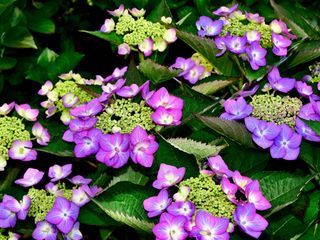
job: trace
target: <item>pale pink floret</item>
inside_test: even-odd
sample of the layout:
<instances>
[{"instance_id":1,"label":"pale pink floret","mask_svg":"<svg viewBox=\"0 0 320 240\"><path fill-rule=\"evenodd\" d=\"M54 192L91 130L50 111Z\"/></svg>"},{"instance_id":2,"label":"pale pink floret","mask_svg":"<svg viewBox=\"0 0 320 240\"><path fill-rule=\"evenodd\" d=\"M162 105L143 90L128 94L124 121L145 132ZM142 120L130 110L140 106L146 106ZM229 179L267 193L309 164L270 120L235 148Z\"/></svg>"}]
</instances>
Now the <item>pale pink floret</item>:
<instances>
[{"instance_id":1,"label":"pale pink floret","mask_svg":"<svg viewBox=\"0 0 320 240\"><path fill-rule=\"evenodd\" d=\"M16 110L19 115L29 121L36 121L37 119L38 113L39 115L39 110L37 109L31 109L31 108L29 104L25 104L17 105L16 103L15 108Z\"/></svg>"}]
</instances>

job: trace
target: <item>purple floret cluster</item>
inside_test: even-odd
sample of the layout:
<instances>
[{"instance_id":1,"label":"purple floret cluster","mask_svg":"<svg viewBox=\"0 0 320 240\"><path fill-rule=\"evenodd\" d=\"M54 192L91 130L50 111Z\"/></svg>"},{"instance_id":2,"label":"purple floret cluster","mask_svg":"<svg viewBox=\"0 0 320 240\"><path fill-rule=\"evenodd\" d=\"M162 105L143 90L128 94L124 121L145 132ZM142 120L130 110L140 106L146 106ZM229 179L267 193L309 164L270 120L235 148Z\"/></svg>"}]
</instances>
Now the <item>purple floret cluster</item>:
<instances>
[{"instance_id":1,"label":"purple floret cluster","mask_svg":"<svg viewBox=\"0 0 320 240\"><path fill-rule=\"evenodd\" d=\"M257 70L261 67L266 66L266 59L267 51L266 47L262 47L261 44L262 32L257 31L257 29L249 30L243 35L237 35L234 33L227 32L225 36L222 34L224 27L230 25L233 18L238 19L242 22L249 22L266 26L271 32L271 37L270 41L273 43L272 52L277 56L287 56L287 49L292 43L291 39L297 38L292 34L290 34L286 24L280 20L273 20L270 25L266 25L263 18L257 14L247 13L243 14L239 9L237 11L238 3L230 8L226 7L221 7L217 10L213 12L213 14L220 17L218 20L213 20L209 17L205 16L200 17L196 24L198 31L198 35L202 37L213 37L215 45L220 52L216 56L222 56L227 51L237 55L243 59L249 61L252 69Z\"/></svg>"},{"instance_id":2,"label":"purple floret cluster","mask_svg":"<svg viewBox=\"0 0 320 240\"><path fill-rule=\"evenodd\" d=\"M247 234L257 239L268 226L268 222L260 215L256 211L270 209L271 205L261 192L259 182L242 175L237 171L230 171L220 155L208 158L207 165L210 170L202 170L202 174L212 177L212 181L219 182L222 190L226 195L226 200L232 202L236 207L233 216L234 223L227 218L215 216L200 208L187 198L190 193L190 188L183 185L182 181L184 177L186 169L183 167L179 168L161 163L157 178L153 183L153 187L160 190L159 195L150 197L144 201L144 208L148 213L148 217L152 218L160 215L159 221L153 228L153 232L157 239L161 240L194 238L199 239L214 239L229 239L231 234L234 230L234 226L239 226L239 228ZM179 187L179 191L173 195L173 200L170 196L173 187Z\"/></svg>"},{"instance_id":3,"label":"purple floret cluster","mask_svg":"<svg viewBox=\"0 0 320 240\"><path fill-rule=\"evenodd\" d=\"M290 160L295 160L298 158L300 151L300 146L303 138L309 141L316 142L320 142L320 136L308 126L304 120L320 121L320 97L313 92L314 83L306 81L307 77L299 81L293 78L289 78L281 77L277 67L272 67L267 76L268 81L267 86L275 91L280 92L280 96L285 93L299 94L301 102L305 105L301 105L296 118L294 119L295 123L293 127L286 124L278 124L274 122L256 118L252 114L254 108L246 102L245 97L255 95L259 87L257 84L251 91L243 91L239 93L239 96L234 99L229 99L224 102L224 106L225 112L219 117L229 120L236 120L236 121L244 119L245 126L252 134L253 141L260 147L264 149L270 148L270 153L272 158Z\"/></svg>"}]
</instances>

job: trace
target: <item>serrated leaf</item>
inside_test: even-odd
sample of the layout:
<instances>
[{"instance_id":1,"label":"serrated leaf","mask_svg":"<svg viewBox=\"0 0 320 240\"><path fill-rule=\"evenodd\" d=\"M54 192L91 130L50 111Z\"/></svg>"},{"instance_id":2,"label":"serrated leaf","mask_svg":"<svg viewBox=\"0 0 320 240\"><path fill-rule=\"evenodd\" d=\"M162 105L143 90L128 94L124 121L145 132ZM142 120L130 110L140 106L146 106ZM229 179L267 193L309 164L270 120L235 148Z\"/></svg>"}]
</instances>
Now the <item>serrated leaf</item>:
<instances>
[{"instance_id":1,"label":"serrated leaf","mask_svg":"<svg viewBox=\"0 0 320 240\"><path fill-rule=\"evenodd\" d=\"M119 45L123 43L123 39L122 36L116 34L115 32L107 33L102 32L98 31L92 31L80 30L80 32L88 33L89 34L99 38L107 41L115 45Z\"/></svg>"},{"instance_id":2,"label":"serrated leaf","mask_svg":"<svg viewBox=\"0 0 320 240\"><path fill-rule=\"evenodd\" d=\"M7 70L11 69L17 64L17 60L14 58L8 57L4 57L6 58L0 58L0 70Z\"/></svg>"},{"instance_id":3,"label":"serrated leaf","mask_svg":"<svg viewBox=\"0 0 320 240\"><path fill-rule=\"evenodd\" d=\"M280 210L296 201L301 192L306 184L314 177L310 176L301 176L294 174L286 172L261 172L252 176L253 179L258 179L260 184L261 190L264 195L270 202L272 207L268 216Z\"/></svg>"},{"instance_id":4,"label":"serrated leaf","mask_svg":"<svg viewBox=\"0 0 320 240\"><path fill-rule=\"evenodd\" d=\"M228 54L224 54L224 55L220 57L216 57L216 54L220 52L215 46L215 44L213 40L208 38L202 38L192 34L178 30L177 32L177 36L197 52L199 53L209 61L215 67L217 71L226 76L237 76L237 67L233 62L228 56Z\"/></svg>"},{"instance_id":5,"label":"serrated leaf","mask_svg":"<svg viewBox=\"0 0 320 240\"><path fill-rule=\"evenodd\" d=\"M139 71L140 71L149 79L154 83L156 84L167 81L177 76L182 71L180 70L170 69L157 63L156 63L149 59L140 62L139 67Z\"/></svg>"},{"instance_id":6,"label":"serrated leaf","mask_svg":"<svg viewBox=\"0 0 320 240\"><path fill-rule=\"evenodd\" d=\"M13 27L9 29L1 35L1 44L2 44L7 47L16 48L32 48L37 49L37 47L34 41L34 39L30 32L25 27L17 26L18 27Z\"/></svg>"},{"instance_id":7,"label":"serrated leaf","mask_svg":"<svg viewBox=\"0 0 320 240\"><path fill-rule=\"evenodd\" d=\"M206 125L220 134L241 145L253 148L256 148L251 138L251 134L250 133L243 124L235 121L226 120L221 118L215 117L209 117L200 115L196 115L196 117L200 120Z\"/></svg>"},{"instance_id":8,"label":"serrated leaf","mask_svg":"<svg viewBox=\"0 0 320 240\"><path fill-rule=\"evenodd\" d=\"M119 182L124 182L126 181L135 184L143 186L148 182L149 178L141 173L137 171L136 171L131 167L129 166L126 170L117 176L114 176L105 189L106 190L110 188Z\"/></svg>"},{"instance_id":9,"label":"serrated leaf","mask_svg":"<svg viewBox=\"0 0 320 240\"><path fill-rule=\"evenodd\" d=\"M133 184L129 182L119 182L103 193L96 198L91 200L108 215L118 222L125 224L134 228L137 230L148 232L152 232L151 231L154 224L147 216L145 211L143 207L143 201L155 193L149 189L145 187Z\"/></svg>"},{"instance_id":10,"label":"serrated leaf","mask_svg":"<svg viewBox=\"0 0 320 240\"><path fill-rule=\"evenodd\" d=\"M218 154L222 149L226 147L226 145L219 146L211 145L190 139L186 138L172 138L165 140L168 142L173 146L178 149L186 153L194 155L197 159L202 159L210 156L214 156Z\"/></svg>"},{"instance_id":11,"label":"serrated leaf","mask_svg":"<svg viewBox=\"0 0 320 240\"><path fill-rule=\"evenodd\" d=\"M204 83L201 83L197 85L192 87L192 89L205 95L209 95L213 94L226 87L232 84L234 82L231 80L217 80L213 81Z\"/></svg>"}]
</instances>

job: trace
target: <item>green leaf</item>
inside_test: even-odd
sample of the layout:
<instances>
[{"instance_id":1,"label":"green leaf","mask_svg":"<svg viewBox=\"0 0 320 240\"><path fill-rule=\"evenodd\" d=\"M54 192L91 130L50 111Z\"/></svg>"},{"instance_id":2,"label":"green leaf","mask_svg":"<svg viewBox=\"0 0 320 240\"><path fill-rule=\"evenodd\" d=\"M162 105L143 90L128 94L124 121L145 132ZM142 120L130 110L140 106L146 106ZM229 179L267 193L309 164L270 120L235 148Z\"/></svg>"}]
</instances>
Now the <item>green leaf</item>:
<instances>
[{"instance_id":1,"label":"green leaf","mask_svg":"<svg viewBox=\"0 0 320 240\"><path fill-rule=\"evenodd\" d=\"M289 57L285 62L285 64L284 68L286 69L290 69L294 67L304 63L309 62L319 57L320 57L320 41L318 40L315 40L311 41L304 41L296 45L298 46L294 48Z\"/></svg>"},{"instance_id":2,"label":"green leaf","mask_svg":"<svg viewBox=\"0 0 320 240\"><path fill-rule=\"evenodd\" d=\"M197 85L192 87L192 89L205 95L211 95L223 89L228 86L229 86L234 82L231 80L217 80L208 82L204 83L201 83Z\"/></svg>"},{"instance_id":3,"label":"green leaf","mask_svg":"<svg viewBox=\"0 0 320 240\"><path fill-rule=\"evenodd\" d=\"M0 0L0 8L4 8L10 5L16 1L17 0Z\"/></svg>"},{"instance_id":4,"label":"green leaf","mask_svg":"<svg viewBox=\"0 0 320 240\"><path fill-rule=\"evenodd\" d=\"M320 135L320 122L318 121L308 120L302 119L300 119L304 122L318 135Z\"/></svg>"},{"instance_id":5,"label":"green leaf","mask_svg":"<svg viewBox=\"0 0 320 240\"><path fill-rule=\"evenodd\" d=\"M177 36L183 41L187 44L193 49L207 59L215 68L218 72L226 76L237 76L238 72L237 71L237 67L233 62L228 56L228 54L224 54L224 55L220 57L216 57L216 54L220 52L215 46L214 40L206 38L202 38L192 34L178 30L177 32Z\"/></svg>"},{"instance_id":6,"label":"green leaf","mask_svg":"<svg viewBox=\"0 0 320 240\"><path fill-rule=\"evenodd\" d=\"M216 117L209 117L200 115L196 115L196 117L200 120L206 125L220 134L241 145L253 148L255 148L255 146L251 138L251 134L250 133L243 124L236 121L232 121Z\"/></svg>"},{"instance_id":7,"label":"green leaf","mask_svg":"<svg viewBox=\"0 0 320 240\"><path fill-rule=\"evenodd\" d=\"M25 27L17 26L18 27L13 27L8 30L1 35L1 39L0 43L3 45L7 47L18 48L32 48L37 49L37 47L34 41L33 37L30 33Z\"/></svg>"},{"instance_id":8,"label":"green leaf","mask_svg":"<svg viewBox=\"0 0 320 240\"><path fill-rule=\"evenodd\" d=\"M166 140L168 142L173 146L178 149L186 153L194 155L197 159L202 159L210 156L214 156L218 154L219 154L220 151L226 147L226 145L217 146L204 143L190 139L186 138L171 138Z\"/></svg>"},{"instance_id":9,"label":"green leaf","mask_svg":"<svg viewBox=\"0 0 320 240\"><path fill-rule=\"evenodd\" d=\"M260 184L261 190L264 195L270 202L272 206L269 215L270 215L280 210L296 201L304 187L313 177L309 176L301 176L294 174L286 172L261 172L252 176L253 179L258 179Z\"/></svg>"},{"instance_id":10,"label":"green leaf","mask_svg":"<svg viewBox=\"0 0 320 240\"><path fill-rule=\"evenodd\" d=\"M162 16L169 17L173 18L168 5L166 1L167 0L161 0L161 2L153 2L156 3L156 4L151 12L147 17L147 20L154 22L160 22Z\"/></svg>"},{"instance_id":11,"label":"green leaf","mask_svg":"<svg viewBox=\"0 0 320 240\"><path fill-rule=\"evenodd\" d=\"M154 194L154 191L150 191L148 188L130 183L131 182L120 182L101 194L96 198L91 200L109 216L115 220L119 222L127 225L141 231L150 232L154 224L147 216L145 211L143 207L143 201Z\"/></svg>"},{"instance_id":12,"label":"green leaf","mask_svg":"<svg viewBox=\"0 0 320 240\"><path fill-rule=\"evenodd\" d=\"M142 85L145 81L142 75L137 68L135 61L133 57L133 55L130 59L130 61L127 72L125 74L126 84L128 85L133 84Z\"/></svg>"},{"instance_id":13,"label":"green leaf","mask_svg":"<svg viewBox=\"0 0 320 240\"><path fill-rule=\"evenodd\" d=\"M45 67L49 66L51 63L55 62L59 55L57 54L53 51L48 48L45 48L39 56L37 60L37 62L40 66Z\"/></svg>"},{"instance_id":14,"label":"green leaf","mask_svg":"<svg viewBox=\"0 0 320 240\"><path fill-rule=\"evenodd\" d=\"M279 18L286 22L288 26L292 31L296 35L301 38L305 38L318 39L320 35L317 30L313 28L311 23L309 23L307 19L301 14L296 7L292 4L286 6L282 6L276 3L275 2L274 0L270 0L271 5L274 9Z\"/></svg>"},{"instance_id":15,"label":"green leaf","mask_svg":"<svg viewBox=\"0 0 320 240\"><path fill-rule=\"evenodd\" d=\"M300 149L300 153L299 157L309 165L312 171L316 173L320 173L320 146L317 144L313 144L309 142L305 141L302 141L301 147Z\"/></svg>"},{"instance_id":16,"label":"green leaf","mask_svg":"<svg viewBox=\"0 0 320 240\"><path fill-rule=\"evenodd\" d=\"M142 61L139 65L139 71L140 71L149 79L155 84L156 84L167 81L177 76L182 71L180 70L174 70L156 63L149 59Z\"/></svg>"},{"instance_id":17,"label":"green leaf","mask_svg":"<svg viewBox=\"0 0 320 240\"><path fill-rule=\"evenodd\" d=\"M38 14L34 14L30 13L32 14L27 14L28 27L32 30L39 33L50 34L51 34L55 32L55 24L51 19L47 18L44 17Z\"/></svg>"},{"instance_id":18,"label":"green leaf","mask_svg":"<svg viewBox=\"0 0 320 240\"><path fill-rule=\"evenodd\" d=\"M314 223L308 230L301 238L298 239L301 240L314 240L312 239L316 240L320 239L320 224L318 223Z\"/></svg>"},{"instance_id":19,"label":"green leaf","mask_svg":"<svg viewBox=\"0 0 320 240\"><path fill-rule=\"evenodd\" d=\"M80 32L88 33L89 34L99 38L107 41L115 45L119 45L123 43L123 39L119 34L118 36L115 32L107 33L102 32L98 31L92 31L80 30Z\"/></svg>"},{"instance_id":20,"label":"green leaf","mask_svg":"<svg viewBox=\"0 0 320 240\"><path fill-rule=\"evenodd\" d=\"M14 58L8 57L4 57L6 58L0 58L0 70L7 70L11 69L17 64L17 60Z\"/></svg>"},{"instance_id":21,"label":"green leaf","mask_svg":"<svg viewBox=\"0 0 320 240\"><path fill-rule=\"evenodd\" d=\"M130 182L137 185L145 186L149 179L148 177L139 172L134 170L130 165L128 168L127 168L121 173L117 176L113 177L111 181L110 181L108 185L105 189L106 190L117 184L119 182Z\"/></svg>"},{"instance_id":22,"label":"green leaf","mask_svg":"<svg viewBox=\"0 0 320 240\"><path fill-rule=\"evenodd\" d=\"M306 210L304 218L304 222L309 222L313 220L318 219L319 212L320 208L320 195L318 191L316 189L316 191L309 195L309 199L310 198L309 204Z\"/></svg>"}]
</instances>

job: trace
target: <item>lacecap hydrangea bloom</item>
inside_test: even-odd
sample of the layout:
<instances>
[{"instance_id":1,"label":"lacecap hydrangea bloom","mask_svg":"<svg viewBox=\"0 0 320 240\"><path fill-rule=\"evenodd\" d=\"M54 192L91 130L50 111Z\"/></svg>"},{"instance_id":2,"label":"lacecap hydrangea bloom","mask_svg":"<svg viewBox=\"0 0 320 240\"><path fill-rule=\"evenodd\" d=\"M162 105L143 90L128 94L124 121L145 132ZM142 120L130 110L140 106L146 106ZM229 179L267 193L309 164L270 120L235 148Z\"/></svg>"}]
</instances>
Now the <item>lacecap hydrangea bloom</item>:
<instances>
[{"instance_id":1,"label":"lacecap hydrangea bloom","mask_svg":"<svg viewBox=\"0 0 320 240\"><path fill-rule=\"evenodd\" d=\"M235 225L251 237L258 238L269 224L257 211L262 211L271 208L269 201L263 195L260 189L259 182L242 175L237 171L231 172L221 157L218 155L209 158L205 168L210 168L202 170L199 176L183 180L185 172L185 167L177 168L171 165L161 164L157 178L152 185L160 190L159 194L145 200L143 204L150 218L155 217L160 215L159 221L153 228L153 232L157 239L165 240L194 238L199 239L229 239L230 235L234 230ZM171 197L169 193L173 190L168 188L174 188L179 190Z\"/></svg>"},{"instance_id":2,"label":"lacecap hydrangea bloom","mask_svg":"<svg viewBox=\"0 0 320 240\"><path fill-rule=\"evenodd\" d=\"M39 145L46 145L50 140L50 135L47 129L45 129L38 121L37 123L37 118L39 113L39 109L32 109L29 104L23 104L19 105L13 102L9 104L3 104L0 108L0 171L4 171L4 169L7 164L7 160L10 158L15 160L28 161L35 160L37 156L37 152L32 149L33 145L31 140L35 139ZM32 130L32 134L27 130L27 126L31 125L33 124ZM13 115L14 108L17 114ZM33 134L35 138L32 137Z\"/></svg>"},{"instance_id":3,"label":"lacecap hydrangea bloom","mask_svg":"<svg viewBox=\"0 0 320 240\"><path fill-rule=\"evenodd\" d=\"M111 75L105 78L98 76L93 80L86 81L87 87L93 84L100 85L102 93L96 95L96 97L85 103L75 106L70 109L71 120L68 124L68 129L63 136L64 141L73 142L76 144L74 151L76 157L82 158L95 154L97 160L110 167L119 168L125 165L131 156L132 161L145 167L151 167L153 160L153 155L157 151L158 146L153 135L147 132L166 126L179 125L182 117L183 100L170 94L167 89L163 87L157 90L149 91L149 80L140 86L133 84L126 86L124 77L127 67L120 69L116 68ZM141 93L142 101L136 96Z\"/></svg>"},{"instance_id":4,"label":"lacecap hydrangea bloom","mask_svg":"<svg viewBox=\"0 0 320 240\"><path fill-rule=\"evenodd\" d=\"M169 28L164 24L158 22L156 23L149 21L144 18L145 10L143 9L139 10L135 8L131 9L125 9L122 3L117 10L112 11L108 11L114 18L106 19L102 27L101 25L100 31L102 32L109 33L114 31L117 34L123 37L123 43L118 46L118 55L127 55L133 50L137 51L138 50L142 52L146 57L151 55L153 51L157 51L162 52L166 49L169 44L175 42L177 38L176 35L176 28Z\"/></svg>"},{"instance_id":5,"label":"lacecap hydrangea bloom","mask_svg":"<svg viewBox=\"0 0 320 240\"><path fill-rule=\"evenodd\" d=\"M82 239L82 235L79 229L79 223L77 220L80 208L89 202L95 196L103 190L96 186L88 186L92 180L79 175L73 177L67 182L63 182L72 172L72 164L67 164L63 166L56 165L49 167L48 176L51 180L45 185L45 189L38 189L33 186L40 182L44 176L44 172L31 168L27 170L21 179L17 179L15 183L24 187L29 188L27 195L23 196L22 200L18 201L14 198L8 195L4 195L0 207L0 228L13 228L16 224L17 220L25 220L27 216L34 218L36 226L32 234L33 238L38 240L47 239L57 239L57 235L61 233L64 239Z\"/></svg>"},{"instance_id":6,"label":"lacecap hydrangea bloom","mask_svg":"<svg viewBox=\"0 0 320 240\"><path fill-rule=\"evenodd\" d=\"M273 20L270 24L266 24L264 18L258 14L244 13L237 9L238 5L236 4L230 8L222 7L212 13L221 17L217 20L213 20L209 17L205 16L200 17L196 24L198 31L198 35L202 37L213 37L215 45L220 51L217 55L218 57L223 55L227 51L237 55L243 59L249 61L252 69L257 70L261 67L266 65L266 60L267 50L271 48L274 55L279 56L287 56L287 48L291 45L292 41L291 40L297 38L292 34L290 33L285 23L280 20Z\"/></svg>"},{"instance_id":7,"label":"lacecap hydrangea bloom","mask_svg":"<svg viewBox=\"0 0 320 240\"><path fill-rule=\"evenodd\" d=\"M224 102L224 106L225 112L219 117L229 120L240 120L244 119L245 125L252 134L253 141L259 146L264 149L270 149L270 153L272 157L277 159L294 160L298 158L300 151L300 146L302 138L309 141L316 142L320 142L320 136L307 125L304 120L320 121L319 101L320 97L313 92L315 82L302 80L298 81L292 78L286 78L281 76L277 67L272 67L267 76L268 81L267 85L276 92L271 93L268 91L255 94L258 89L256 87L248 104L245 99L249 94L245 94L241 93L236 99L229 99ZM283 95L283 93L287 94L295 91L301 97L293 97L290 95Z\"/></svg>"}]
</instances>

